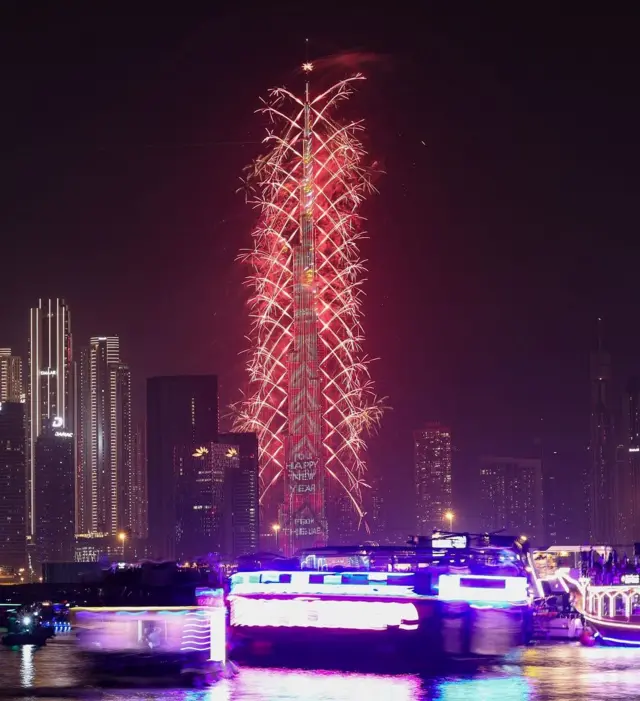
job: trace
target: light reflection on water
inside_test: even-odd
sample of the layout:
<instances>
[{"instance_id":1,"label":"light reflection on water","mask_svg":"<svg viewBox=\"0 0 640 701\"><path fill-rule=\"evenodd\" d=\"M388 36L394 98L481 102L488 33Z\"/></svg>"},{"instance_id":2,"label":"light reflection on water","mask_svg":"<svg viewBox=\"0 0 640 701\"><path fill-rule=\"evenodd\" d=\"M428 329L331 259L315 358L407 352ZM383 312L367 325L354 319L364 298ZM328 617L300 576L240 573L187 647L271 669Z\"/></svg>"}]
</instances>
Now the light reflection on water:
<instances>
[{"instance_id":1,"label":"light reflection on water","mask_svg":"<svg viewBox=\"0 0 640 701\"><path fill-rule=\"evenodd\" d=\"M107 701L232 701L418 701L571 701L580 699L598 701L640 698L640 650L608 648L586 648L572 644L539 645L524 650L508 663L480 670L474 675L456 675L421 679L416 676L382 676L347 673L272 669L243 668L237 678L223 681L206 691L175 690L107 691L99 695ZM65 699L63 688L81 685L82 675L71 639L58 639L42 649L0 650L0 698L12 699L11 689L27 689L31 687L61 687L47 698Z\"/></svg>"}]
</instances>

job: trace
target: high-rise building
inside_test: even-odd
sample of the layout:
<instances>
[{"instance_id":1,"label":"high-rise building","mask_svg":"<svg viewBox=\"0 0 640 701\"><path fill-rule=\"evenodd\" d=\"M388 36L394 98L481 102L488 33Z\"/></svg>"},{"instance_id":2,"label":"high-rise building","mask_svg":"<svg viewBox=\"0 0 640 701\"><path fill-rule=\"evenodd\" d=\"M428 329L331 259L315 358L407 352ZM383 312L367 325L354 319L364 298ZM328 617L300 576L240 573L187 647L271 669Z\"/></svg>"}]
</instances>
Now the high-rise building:
<instances>
[{"instance_id":1,"label":"high-rise building","mask_svg":"<svg viewBox=\"0 0 640 701\"><path fill-rule=\"evenodd\" d=\"M261 520L263 532L277 521L280 528L280 543L287 552L348 537L353 540L364 519L363 496L366 469L364 432L378 422L382 410L375 396L362 347L363 335L360 310L361 262L358 249L361 219L356 209L370 186L364 152L357 138L360 123L333 119L332 111L361 76L354 76L315 93L307 76L301 96L278 90L265 108L277 130L268 140L273 148L258 160L251 177L261 202L262 217L254 233L254 246L246 258L251 266L252 355L249 361L250 389L240 409L235 429L257 433L261 452Z\"/></svg>"},{"instance_id":2,"label":"high-rise building","mask_svg":"<svg viewBox=\"0 0 640 701\"><path fill-rule=\"evenodd\" d=\"M610 402L611 362L610 355L604 350L603 341L602 320L598 318L598 339L597 350L591 354L590 363L591 386L590 443L590 463L585 483L588 508L590 519L589 537L592 544L605 545L616 541L616 529L617 507L616 502L617 472L615 468L615 442L613 422Z\"/></svg>"},{"instance_id":3,"label":"high-rise building","mask_svg":"<svg viewBox=\"0 0 640 701\"><path fill-rule=\"evenodd\" d=\"M8 402L19 403L24 401L24 395L22 373L22 359L20 356L12 355L10 348L0 348L0 402Z\"/></svg>"},{"instance_id":4,"label":"high-rise building","mask_svg":"<svg viewBox=\"0 0 640 701\"><path fill-rule=\"evenodd\" d=\"M91 438L90 414L91 410L90 363L90 350L88 346L84 346L77 351L74 366L76 394L75 405L76 449L76 534L87 534L91 532L92 503L91 482L91 456L90 452Z\"/></svg>"},{"instance_id":5,"label":"high-rise building","mask_svg":"<svg viewBox=\"0 0 640 701\"><path fill-rule=\"evenodd\" d=\"M584 542L586 533L586 522L584 512L584 501L583 486L580 480L576 479L576 474L582 474L584 468L580 463L580 456L574 453L550 449L545 452L542 462L544 518L544 541L544 545L560 545Z\"/></svg>"},{"instance_id":6,"label":"high-rise building","mask_svg":"<svg viewBox=\"0 0 640 701\"><path fill-rule=\"evenodd\" d=\"M435 529L447 528L449 524L445 515L452 508L452 454L451 429L439 423L428 423L424 429L414 431L414 472L416 503L416 526L418 535L428 535Z\"/></svg>"},{"instance_id":7,"label":"high-rise building","mask_svg":"<svg viewBox=\"0 0 640 701\"><path fill-rule=\"evenodd\" d=\"M232 519L230 528L232 541L230 548L233 555L237 556L257 552L259 548L259 486L258 463L258 441L255 433L225 433L219 435L219 442L228 446L229 452L237 448L239 461L230 463L232 469L228 470L226 482L227 486L225 508L227 517Z\"/></svg>"},{"instance_id":8,"label":"high-rise building","mask_svg":"<svg viewBox=\"0 0 640 701\"><path fill-rule=\"evenodd\" d=\"M63 299L40 299L37 307L32 308L30 314L29 357L29 373L27 389L28 415L28 439L27 448L29 465L27 474L28 482L28 532L33 533L38 519L35 509L35 451L36 441L44 429L49 427L54 420L57 429L69 432L74 432L72 349L72 341L69 309Z\"/></svg>"},{"instance_id":9,"label":"high-rise building","mask_svg":"<svg viewBox=\"0 0 640 701\"><path fill-rule=\"evenodd\" d=\"M480 492L478 500L483 530L489 533L504 530L507 535L525 535L535 542L540 543L544 540L543 518L542 461L538 458L484 457L481 459L480 478Z\"/></svg>"},{"instance_id":10,"label":"high-rise building","mask_svg":"<svg viewBox=\"0 0 640 701\"><path fill-rule=\"evenodd\" d=\"M24 566L26 559L26 482L25 407L24 403L2 402L0 406L0 567L10 567L16 569Z\"/></svg>"},{"instance_id":11,"label":"high-rise building","mask_svg":"<svg viewBox=\"0 0 640 701\"><path fill-rule=\"evenodd\" d=\"M89 347L81 349L77 366L78 435L76 445L78 464L76 486L76 501L80 512L77 518L77 533L114 535L131 526L132 439L131 404L131 381L129 367L121 362L119 338L115 336L97 336L91 338Z\"/></svg>"},{"instance_id":12,"label":"high-rise building","mask_svg":"<svg viewBox=\"0 0 640 701\"><path fill-rule=\"evenodd\" d=\"M121 531L132 532L133 514L133 460L131 400L131 375L129 366L119 362L111 371L112 381L116 388L116 410L115 414L116 432L115 446L116 458L115 462L117 487L116 530Z\"/></svg>"},{"instance_id":13,"label":"high-rise building","mask_svg":"<svg viewBox=\"0 0 640 701\"><path fill-rule=\"evenodd\" d=\"M37 517L35 536L37 558L41 562L74 561L75 515L75 452L73 432L57 426L54 418L48 427L44 427L36 442L35 449L35 506Z\"/></svg>"},{"instance_id":14,"label":"high-rise building","mask_svg":"<svg viewBox=\"0 0 640 701\"><path fill-rule=\"evenodd\" d=\"M229 456L229 446L209 442L199 446L189 445L176 447L174 453L174 467L176 478L176 555L179 560L188 560L215 554L220 556L230 554L225 552L225 530L224 526L225 504L225 477L231 461L238 462L237 452Z\"/></svg>"},{"instance_id":15,"label":"high-rise building","mask_svg":"<svg viewBox=\"0 0 640 701\"><path fill-rule=\"evenodd\" d=\"M120 360L119 337L92 337L90 343L90 411L89 415L91 508L91 525L90 532L112 534L118 531L118 453L117 446L118 432L117 419L118 411L117 400L116 369Z\"/></svg>"},{"instance_id":16,"label":"high-rise building","mask_svg":"<svg viewBox=\"0 0 640 701\"><path fill-rule=\"evenodd\" d=\"M218 436L218 396L216 375L198 376L174 376L150 378L147 382L147 479L149 544L151 557L171 559L175 557L176 533L176 477L174 471L174 449L178 446L199 446L215 442Z\"/></svg>"},{"instance_id":17,"label":"high-rise building","mask_svg":"<svg viewBox=\"0 0 640 701\"><path fill-rule=\"evenodd\" d=\"M174 467L177 478L176 529L176 554L179 559L189 559L206 556L214 553L228 559L258 551L258 510L257 439L255 434L226 434L233 442L208 443L198 446L179 446L174 451Z\"/></svg>"},{"instance_id":18,"label":"high-rise building","mask_svg":"<svg viewBox=\"0 0 640 701\"><path fill-rule=\"evenodd\" d=\"M387 496L385 487L385 483L381 476L377 475L371 482L371 487L369 497L370 528L373 539L378 542L386 544L388 539L387 528Z\"/></svg>"},{"instance_id":19,"label":"high-rise building","mask_svg":"<svg viewBox=\"0 0 640 701\"><path fill-rule=\"evenodd\" d=\"M144 539L148 538L147 517L147 472L146 449L146 428L144 424L139 424L133 434L132 441L132 473L130 495L131 531L135 538Z\"/></svg>"}]
</instances>

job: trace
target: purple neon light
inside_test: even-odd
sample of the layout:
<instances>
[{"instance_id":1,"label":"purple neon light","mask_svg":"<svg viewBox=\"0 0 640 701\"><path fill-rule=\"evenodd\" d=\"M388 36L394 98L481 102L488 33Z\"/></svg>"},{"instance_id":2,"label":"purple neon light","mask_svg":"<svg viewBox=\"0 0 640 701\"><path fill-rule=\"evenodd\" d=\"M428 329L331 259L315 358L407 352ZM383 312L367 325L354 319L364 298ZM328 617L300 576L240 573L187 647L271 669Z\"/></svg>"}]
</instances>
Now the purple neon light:
<instances>
[{"instance_id":1,"label":"purple neon light","mask_svg":"<svg viewBox=\"0 0 640 701\"><path fill-rule=\"evenodd\" d=\"M404 602L393 602L314 599L302 597L287 599L269 599L237 597L233 595L229 597L231 605L231 626L268 627L305 627L331 629L370 630L385 630L390 627L398 627L406 629L416 629L418 621L418 611L412 603Z\"/></svg>"},{"instance_id":2,"label":"purple neon light","mask_svg":"<svg viewBox=\"0 0 640 701\"><path fill-rule=\"evenodd\" d=\"M528 599L528 583L525 577L465 575L455 574L448 574L439 576L439 597L444 600L451 601L476 601L502 603L525 604Z\"/></svg>"},{"instance_id":3,"label":"purple neon light","mask_svg":"<svg viewBox=\"0 0 640 701\"><path fill-rule=\"evenodd\" d=\"M404 580L409 581L413 574L404 574L377 572L364 572L357 575L311 571L295 571L289 572L266 571L258 573L238 573L231 578L231 593L239 595L341 595L361 597L390 597L399 598L416 596L413 586L396 584ZM346 583L342 580L352 578L354 583ZM393 585L388 585L391 580Z\"/></svg>"}]
</instances>

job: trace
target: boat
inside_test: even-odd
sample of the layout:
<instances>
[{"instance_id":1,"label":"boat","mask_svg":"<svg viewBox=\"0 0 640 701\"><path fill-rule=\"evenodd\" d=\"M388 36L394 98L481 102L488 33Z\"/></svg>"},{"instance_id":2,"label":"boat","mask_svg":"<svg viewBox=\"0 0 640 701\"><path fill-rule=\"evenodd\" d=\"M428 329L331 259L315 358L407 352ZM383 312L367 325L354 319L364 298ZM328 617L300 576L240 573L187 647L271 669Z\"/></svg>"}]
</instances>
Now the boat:
<instances>
[{"instance_id":1,"label":"boat","mask_svg":"<svg viewBox=\"0 0 640 701\"><path fill-rule=\"evenodd\" d=\"M149 586L147 576L136 577L145 582L141 587L132 586L129 577L125 596L120 589L118 597L107 597L107 601L71 607L71 624L77 635L78 645L87 662L90 683L102 686L174 686L181 683L190 686L205 686L236 671L229 666L226 657L226 613L223 589L209 586L194 586L189 579L179 582L172 571L164 571L161 576L162 586ZM124 600L132 602L121 606Z\"/></svg>"},{"instance_id":2,"label":"boat","mask_svg":"<svg viewBox=\"0 0 640 701\"><path fill-rule=\"evenodd\" d=\"M621 573L612 584L594 584L588 581L583 584L581 594L582 614L595 642L600 644L614 646L640 647L640 572ZM583 641L586 644L591 644L590 636L586 635Z\"/></svg>"},{"instance_id":3,"label":"boat","mask_svg":"<svg viewBox=\"0 0 640 701\"><path fill-rule=\"evenodd\" d=\"M538 640L578 640L582 636L584 628L581 614L571 605L564 602L558 602L558 597L552 595L541 600L534 601L534 626L533 637Z\"/></svg>"},{"instance_id":4,"label":"boat","mask_svg":"<svg viewBox=\"0 0 640 701\"><path fill-rule=\"evenodd\" d=\"M4 646L11 647L17 647L27 645L42 646L46 644L47 640L55 636L55 631L42 625L37 616L27 612L17 611L9 620L8 633L2 637L1 641Z\"/></svg>"},{"instance_id":5,"label":"boat","mask_svg":"<svg viewBox=\"0 0 640 701\"><path fill-rule=\"evenodd\" d=\"M236 572L230 579L229 601L231 638L234 652L278 648L290 654L307 655L312 648L352 659L361 651L369 658L376 650L385 655L392 649L412 667L444 658L483 660L502 657L530 638L532 629L532 596L524 554L514 539L504 538L473 537L468 534L435 534L430 538L413 539L405 546L387 547L374 545L312 548L298 553L294 568L291 559L281 562L270 558L268 568Z\"/></svg>"},{"instance_id":6,"label":"boat","mask_svg":"<svg viewBox=\"0 0 640 701\"><path fill-rule=\"evenodd\" d=\"M569 596L573 605L584 625L579 638L581 643L587 646L595 645L640 647L640 572L625 558L619 563L614 549L608 546L564 546L549 559L549 551L536 555L535 559L546 559L546 565L552 559L556 562L551 570L545 571L538 566L537 573L542 575L537 578L536 585L541 591L544 586L556 582ZM563 559L566 566L559 566L558 558Z\"/></svg>"}]
</instances>

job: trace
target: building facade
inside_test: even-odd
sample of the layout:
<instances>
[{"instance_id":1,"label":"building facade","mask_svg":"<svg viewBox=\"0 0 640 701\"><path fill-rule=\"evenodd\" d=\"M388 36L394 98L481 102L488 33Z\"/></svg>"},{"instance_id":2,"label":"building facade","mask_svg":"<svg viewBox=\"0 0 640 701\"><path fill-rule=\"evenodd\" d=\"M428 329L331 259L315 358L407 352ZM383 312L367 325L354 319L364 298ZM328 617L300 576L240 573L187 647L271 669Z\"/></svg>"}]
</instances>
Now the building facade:
<instances>
[{"instance_id":1,"label":"building facade","mask_svg":"<svg viewBox=\"0 0 640 701\"><path fill-rule=\"evenodd\" d=\"M76 444L77 461L76 502L78 506L77 533L113 535L131 526L131 485L133 465L131 403L131 376L129 367L121 362L119 337L115 336L97 336L91 338L89 347L80 349L76 366L77 377L78 433Z\"/></svg>"},{"instance_id":2,"label":"building facade","mask_svg":"<svg viewBox=\"0 0 640 701\"><path fill-rule=\"evenodd\" d=\"M13 355L10 348L0 348L0 402L6 402L19 403L24 401L24 395L22 371L22 357Z\"/></svg>"},{"instance_id":3,"label":"building facade","mask_svg":"<svg viewBox=\"0 0 640 701\"><path fill-rule=\"evenodd\" d=\"M430 423L423 429L414 431L414 480L416 500L416 526L418 535L429 535L436 529L448 528L450 525L445 515L452 509L452 445L450 428L439 423Z\"/></svg>"},{"instance_id":4,"label":"building facade","mask_svg":"<svg viewBox=\"0 0 640 701\"><path fill-rule=\"evenodd\" d=\"M48 429L53 421L59 430L74 431L72 348L71 323L69 309L63 299L39 300L38 306L30 310L29 355L29 369L27 389L28 417L28 440L27 444L28 460L28 532L34 533L38 516L35 510L35 453L36 441L44 429Z\"/></svg>"},{"instance_id":5,"label":"building facade","mask_svg":"<svg viewBox=\"0 0 640 701\"><path fill-rule=\"evenodd\" d=\"M212 375L198 376L170 376L149 378L147 382L147 481L149 548L151 557L174 559L176 551L176 527L177 523L176 478L174 471L174 452L177 446L200 446L216 442L218 435L218 402L217 377Z\"/></svg>"},{"instance_id":6,"label":"building facade","mask_svg":"<svg viewBox=\"0 0 640 701\"><path fill-rule=\"evenodd\" d=\"M219 435L219 443L228 446L227 452L238 451L238 460L229 464L227 475L227 499L225 506L228 515L232 520L230 525L232 542L230 546L231 552L235 557L259 551L259 536L260 530L259 513L259 456L257 435L253 433L225 433Z\"/></svg>"},{"instance_id":7,"label":"building facade","mask_svg":"<svg viewBox=\"0 0 640 701\"><path fill-rule=\"evenodd\" d=\"M131 385L131 374L129 366L123 363L119 363L111 369L112 377L111 381L115 384L116 390L115 396L116 406L115 416L116 420L115 455L115 466L117 503L115 508L116 522L116 528L111 534L121 531L132 532L134 495L133 494L133 449L132 418Z\"/></svg>"},{"instance_id":8,"label":"building facade","mask_svg":"<svg viewBox=\"0 0 640 701\"><path fill-rule=\"evenodd\" d=\"M544 540L543 515L543 505L542 460L538 458L484 457L481 459L480 476L480 492L478 501L481 517L483 530L488 533L503 531L508 535L525 535L535 543L541 544Z\"/></svg>"},{"instance_id":9,"label":"building facade","mask_svg":"<svg viewBox=\"0 0 640 701\"><path fill-rule=\"evenodd\" d=\"M146 448L146 424L139 424L134 431L132 438L132 473L130 494L131 527L134 538L143 539L148 538L147 513L147 471Z\"/></svg>"},{"instance_id":10,"label":"building facade","mask_svg":"<svg viewBox=\"0 0 640 701\"><path fill-rule=\"evenodd\" d=\"M7 567L15 569L25 566L26 556L26 483L25 404L5 401L0 404L0 568Z\"/></svg>"},{"instance_id":11,"label":"building facade","mask_svg":"<svg viewBox=\"0 0 640 701\"><path fill-rule=\"evenodd\" d=\"M75 526L75 450L73 433L58 426L52 421L49 427L45 427L35 443L35 505L37 516L37 522L35 534L36 556L39 562L68 562L74 560Z\"/></svg>"},{"instance_id":12,"label":"building facade","mask_svg":"<svg viewBox=\"0 0 640 701\"><path fill-rule=\"evenodd\" d=\"M90 350L88 346L83 346L77 350L74 368L76 395L75 402L76 452L76 534L87 534L91 533L92 505L91 480L91 459L90 455L91 437L90 417L91 407L90 369Z\"/></svg>"}]
</instances>

